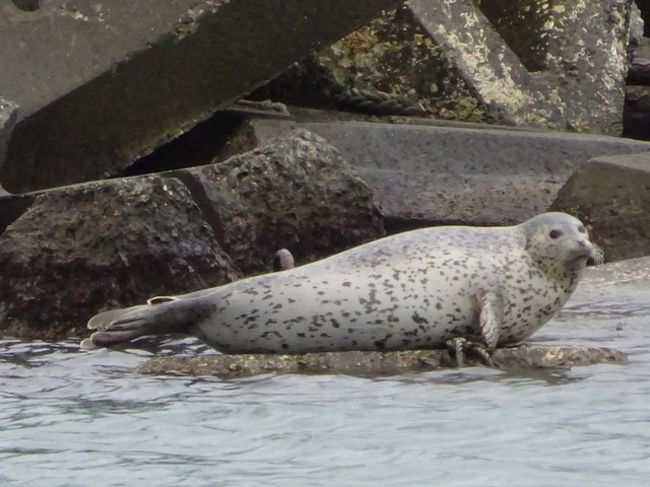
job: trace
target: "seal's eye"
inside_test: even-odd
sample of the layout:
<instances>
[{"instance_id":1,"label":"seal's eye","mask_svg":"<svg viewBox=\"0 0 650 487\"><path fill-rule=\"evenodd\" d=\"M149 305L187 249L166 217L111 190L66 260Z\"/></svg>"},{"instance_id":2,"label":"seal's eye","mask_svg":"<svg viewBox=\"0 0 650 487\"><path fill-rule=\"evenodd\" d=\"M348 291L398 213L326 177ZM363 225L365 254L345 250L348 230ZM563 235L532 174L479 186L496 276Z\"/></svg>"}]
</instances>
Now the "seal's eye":
<instances>
[{"instance_id":1,"label":"seal's eye","mask_svg":"<svg viewBox=\"0 0 650 487\"><path fill-rule=\"evenodd\" d=\"M586 233L586 228L582 225L581 224L578 228L578 231L581 233Z\"/></svg>"},{"instance_id":2,"label":"seal's eye","mask_svg":"<svg viewBox=\"0 0 650 487\"><path fill-rule=\"evenodd\" d=\"M559 230L551 230L549 234L550 238L552 239L556 239L562 236L563 232Z\"/></svg>"}]
</instances>

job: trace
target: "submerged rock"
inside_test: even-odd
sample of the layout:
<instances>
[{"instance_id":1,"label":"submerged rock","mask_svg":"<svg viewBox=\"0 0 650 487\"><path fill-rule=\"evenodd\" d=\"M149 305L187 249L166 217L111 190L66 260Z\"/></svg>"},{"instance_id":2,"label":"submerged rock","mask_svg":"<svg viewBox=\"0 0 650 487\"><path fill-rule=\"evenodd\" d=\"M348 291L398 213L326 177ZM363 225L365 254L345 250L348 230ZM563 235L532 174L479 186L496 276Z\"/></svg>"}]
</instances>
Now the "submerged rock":
<instances>
[{"instance_id":1,"label":"submerged rock","mask_svg":"<svg viewBox=\"0 0 650 487\"><path fill-rule=\"evenodd\" d=\"M325 373L378 376L383 375L394 375L412 371L433 370L456 367L455 362L446 350L417 350L396 352L336 352L293 355L260 354L230 355L174 356L152 358L137 368L138 372L146 374L165 375L215 376L227 379L245 377L272 372L287 373ZM511 348L503 348L495 350L492 356L496 369L530 369L548 367L565 367L590 365L603 363L616 364L624 364L628 361L625 354L615 349L604 347L538 346L522 346ZM478 365L478 360L466 355L466 365Z\"/></svg>"}]
</instances>

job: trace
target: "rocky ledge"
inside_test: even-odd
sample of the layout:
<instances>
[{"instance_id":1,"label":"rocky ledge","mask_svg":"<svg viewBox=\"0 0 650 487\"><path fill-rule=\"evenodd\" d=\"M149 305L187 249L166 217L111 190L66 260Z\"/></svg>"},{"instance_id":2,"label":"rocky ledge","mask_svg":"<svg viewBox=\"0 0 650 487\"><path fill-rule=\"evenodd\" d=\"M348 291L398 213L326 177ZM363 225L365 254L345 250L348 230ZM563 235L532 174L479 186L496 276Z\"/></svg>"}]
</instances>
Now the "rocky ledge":
<instances>
[{"instance_id":1,"label":"rocky ledge","mask_svg":"<svg viewBox=\"0 0 650 487\"><path fill-rule=\"evenodd\" d=\"M137 369L139 373L159 375L215 376L226 379L246 377L268 373L328 373L373 376L394 375L411 371L435 370L456 367L456 363L447 350L417 350L393 352L337 352L298 354L294 355L262 354L183 356L171 356L152 358ZM599 364L626 364L627 354L612 348L602 347L542 346L525 346L496 349L492 356L495 369L526 369L580 366ZM469 366L481 364L476 357L467 356L465 362Z\"/></svg>"}]
</instances>

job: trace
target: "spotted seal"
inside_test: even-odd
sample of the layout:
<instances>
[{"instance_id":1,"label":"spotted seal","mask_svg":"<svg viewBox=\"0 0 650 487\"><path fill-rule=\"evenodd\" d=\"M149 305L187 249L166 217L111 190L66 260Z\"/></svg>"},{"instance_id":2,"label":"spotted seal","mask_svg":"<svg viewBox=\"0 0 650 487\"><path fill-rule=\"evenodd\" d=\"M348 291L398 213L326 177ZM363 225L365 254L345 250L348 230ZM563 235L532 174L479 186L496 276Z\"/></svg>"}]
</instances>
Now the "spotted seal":
<instances>
[{"instance_id":1,"label":"spotted seal","mask_svg":"<svg viewBox=\"0 0 650 487\"><path fill-rule=\"evenodd\" d=\"M544 213L516 226L504 227L443 226L415 230L379 239L310 264L245 279L236 282L175 297L157 298L147 304L100 313L89 320L88 327L95 331L82 345L86 348L109 346L145 335L167 333L185 333L197 336L213 347L225 353L294 353L355 350L401 350L442 347L451 338L462 337L483 343L489 348L522 342L549 320L567 301L576 287L588 259L602 260L602 253L590 242L585 226L577 219L564 213Z\"/></svg>"}]
</instances>

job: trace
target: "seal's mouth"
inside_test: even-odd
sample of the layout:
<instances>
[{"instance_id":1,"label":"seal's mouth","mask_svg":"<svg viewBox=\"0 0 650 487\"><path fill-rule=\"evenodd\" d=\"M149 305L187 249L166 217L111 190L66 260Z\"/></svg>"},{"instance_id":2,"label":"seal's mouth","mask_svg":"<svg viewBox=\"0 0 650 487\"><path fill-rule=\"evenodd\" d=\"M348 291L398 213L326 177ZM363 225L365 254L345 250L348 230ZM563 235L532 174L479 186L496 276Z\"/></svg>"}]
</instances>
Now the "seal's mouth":
<instances>
[{"instance_id":1,"label":"seal's mouth","mask_svg":"<svg viewBox=\"0 0 650 487\"><path fill-rule=\"evenodd\" d=\"M570 259L576 262L584 262L588 266L598 265L604 263L604 253L602 249L596 245L588 241L580 241L578 248L575 248Z\"/></svg>"},{"instance_id":2,"label":"seal's mouth","mask_svg":"<svg viewBox=\"0 0 650 487\"><path fill-rule=\"evenodd\" d=\"M604 252L601 248L596 245L592 243L587 256L587 260L586 265L588 266L599 265L604 263Z\"/></svg>"}]
</instances>

